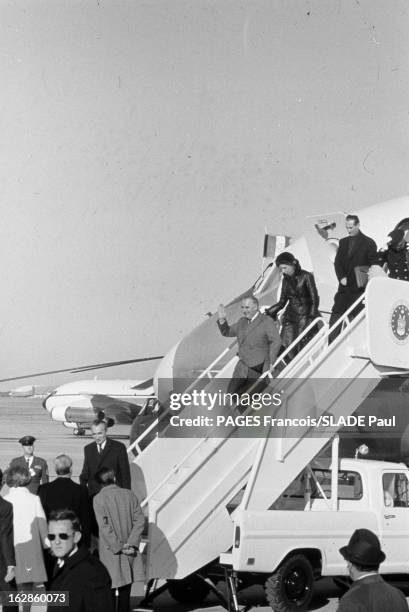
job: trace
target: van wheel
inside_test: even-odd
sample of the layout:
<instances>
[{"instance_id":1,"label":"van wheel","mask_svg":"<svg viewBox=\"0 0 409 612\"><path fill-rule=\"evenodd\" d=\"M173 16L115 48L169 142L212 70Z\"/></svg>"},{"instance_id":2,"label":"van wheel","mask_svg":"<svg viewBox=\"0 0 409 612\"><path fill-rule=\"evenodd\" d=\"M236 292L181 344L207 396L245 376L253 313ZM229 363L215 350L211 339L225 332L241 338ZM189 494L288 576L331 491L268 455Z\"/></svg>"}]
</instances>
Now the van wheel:
<instances>
[{"instance_id":1,"label":"van wheel","mask_svg":"<svg viewBox=\"0 0 409 612\"><path fill-rule=\"evenodd\" d=\"M210 587L203 579L194 574L180 580L168 580L167 583L168 590L173 599L174 599L180 603L189 603L200 602L204 600L210 591Z\"/></svg>"},{"instance_id":2,"label":"van wheel","mask_svg":"<svg viewBox=\"0 0 409 612\"><path fill-rule=\"evenodd\" d=\"M265 584L265 591L267 600L274 612L289 612L305 610L312 599L314 578L312 568L310 563L304 555L299 554L288 558L267 580Z\"/></svg>"}]
</instances>

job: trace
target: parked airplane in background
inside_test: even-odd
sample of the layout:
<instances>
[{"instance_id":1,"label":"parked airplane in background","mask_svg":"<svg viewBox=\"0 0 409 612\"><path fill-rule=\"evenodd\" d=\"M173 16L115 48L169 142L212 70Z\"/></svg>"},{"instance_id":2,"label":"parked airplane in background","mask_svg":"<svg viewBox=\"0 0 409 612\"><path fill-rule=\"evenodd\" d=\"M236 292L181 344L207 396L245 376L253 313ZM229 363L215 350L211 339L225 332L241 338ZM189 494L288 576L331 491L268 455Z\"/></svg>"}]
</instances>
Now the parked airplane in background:
<instances>
[{"instance_id":1,"label":"parked airplane in background","mask_svg":"<svg viewBox=\"0 0 409 612\"><path fill-rule=\"evenodd\" d=\"M154 394L153 379L143 380L94 380L76 381L59 386L44 399L43 405L53 420L61 422L67 427L72 428L75 435L83 435L94 419L104 418L109 426L115 423L131 425L141 413L150 413L154 416L157 402Z\"/></svg>"},{"instance_id":2,"label":"parked airplane in background","mask_svg":"<svg viewBox=\"0 0 409 612\"><path fill-rule=\"evenodd\" d=\"M157 403L153 387L153 379L141 380L99 380L95 379L71 382L60 386L50 392L49 387L46 392L38 393L36 386L24 386L5 393L12 397L44 397L43 406L54 420L73 430L75 435L83 435L94 419L99 418L104 418L110 427L115 423L131 426L136 417L149 414L153 420L157 410ZM154 361L163 358L159 357L146 357L114 362L108 362L25 375L17 377L0 380L1 383L17 380L67 372L76 373L86 372L116 366L139 362Z\"/></svg>"}]
</instances>

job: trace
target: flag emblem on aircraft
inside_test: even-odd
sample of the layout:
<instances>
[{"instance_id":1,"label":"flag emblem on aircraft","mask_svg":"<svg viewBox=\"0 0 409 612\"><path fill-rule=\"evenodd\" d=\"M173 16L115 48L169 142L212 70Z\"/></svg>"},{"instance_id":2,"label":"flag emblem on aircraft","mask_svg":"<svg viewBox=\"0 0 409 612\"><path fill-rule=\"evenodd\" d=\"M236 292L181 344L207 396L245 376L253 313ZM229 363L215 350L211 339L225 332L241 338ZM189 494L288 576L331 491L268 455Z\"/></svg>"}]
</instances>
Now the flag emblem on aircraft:
<instances>
[{"instance_id":1,"label":"flag emblem on aircraft","mask_svg":"<svg viewBox=\"0 0 409 612\"><path fill-rule=\"evenodd\" d=\"M393 308L391 316L391 328L395 342L399 344L406 344L409 338L409 305L405 302L401 302Z\"/></svg>"}]
</instances>

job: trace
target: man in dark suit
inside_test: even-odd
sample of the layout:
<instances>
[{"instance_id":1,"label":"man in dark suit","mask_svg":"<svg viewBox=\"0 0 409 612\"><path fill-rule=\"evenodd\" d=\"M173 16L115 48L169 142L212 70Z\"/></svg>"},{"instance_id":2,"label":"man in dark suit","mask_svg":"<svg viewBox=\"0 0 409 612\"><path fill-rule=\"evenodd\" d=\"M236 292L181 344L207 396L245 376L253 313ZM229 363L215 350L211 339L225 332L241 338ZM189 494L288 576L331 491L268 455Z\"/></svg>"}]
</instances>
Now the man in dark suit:
<instances>
[{"instance_id":1,"label":"man in dark suit","mask_svg":"<svg viewBox=\"0 0 409 612\"><path fill-rule=\"evenodd\" d=\"M353 583L349 590L341 597L337 612L352 612L356 611L363 612L384 612L389 610L395 612L408 612L408 606L404 594L398 589L386 583L378 573L380 564L385 560L385 555L381 549L379 540L375 533L367 529L357 529L352 535L348 544L340 549L340 553L348 563L348 570Z\"/></svg>"},{"instance_id":2,"label":"man in dark suit","mask_svg":"<svg viewBox=\"0 0 409 612\"><path fill-rule=\"evenodd\" d=\"M242 316L236 323L229 325L227 321L224 306L220 305L218 311L218 325L222 335L230 337L237 337L239 361L236 365L232 375L232 380L227 389L228 393L239 392L244 389L249 380L257 379L274 364L281 345L281 340L276 325L270 317L260 313L258 301L253 295L243 299L241 303Z\"/></svg>"},{"instance_id":3,"label":"man in dark suit","mask_svg":"<svg viewBox=\"0 0 409 612\"><path fill-rule=\"evenodd\" d=\"M0 591L9 591L16 590L14 578L15 576L15 557L13 535L13 508L12 504L5 500L0 495ZM3 603L3 612L16 612L17 606L8 606ZM2 479L2 473L0 469L0 483Z\"/></svg>"},{"instance_id":4,"label":"man in dark suit","mask_svg":"<svg viewBox=\"0 0 409 612\"><path fill-rule=\"evenodd\" d=\"M111 582L108 572L102 563L84 547L77 547L81 537L80 524L75 514L69 510L61 510L51 512L48 525L48 536L53 556L57 559L53 573L53 577L48 586L49 590L55 592L69 591L69 604L68 609L72 612L115 612L111 595ZM57 610L61 611L61 607L56 607L48 605L48 610Z\"/></svg>"},{"instance_id":5,"label":"man in dark suit","mask_svg":"<svg viewBox=\"0 0 409 612\"><path fill-rule=\"evenodd\" d=\"M91 426L91 430L94 441L84 447L84 461L82 471L80 475L80 483L87 486L90 497L93 497L101 488L95 479L96 472L103 467L114 469L117 485L127 489L131 489L131 482L129 462L125 446L120 442L111 439L107 437L107 424L101 420L95 420Z\"/></svg>"},{"instance_id":6,"label":"man in dark suit","mask_svg":"<svg viewBox=\"0 0 409 612\"><path fill-rule=\"evenodd\" d=\"M364 291L365 287L365 283L360 280L364 274L361 267L367 268L376 262L377 256L377 249L375 241L363 234L360 230L360 225L359 218L355 215L346 215L346 228L349 235L340 240L334 263L336 273L339 283L338 290L334 297L334 303L331 314L330 321L331 328L343 314L359 297ZM362 303L352 311L348 317L351 319L356 316L363 307ZM341 327L339 326L331 334L330 341L333 341L341 331Z\"/></svg>"},{"instance_id":7,"label":"man in dark suit","mask_svg":"<svg viewBox=\"0 0 409 612\"><path fill-rule=\"evenodd\" d=\"M72 460L68 455L62 454L56 457L54 461L55 469L57 477L54 481L44 484L39 487L38 493L47 518L47 520L52 510L68 509L73 511L79 519L81 526L82 538L81 542L87 546L90 544L90 515L88 493L85 486L76 483L71 479L72 473Z\"/></svg>"},{"instance_id":8,"label":"man in dark suit","mask_svg":"<svg viewBox=\"0 0 409 612\"><path fill-rule=\"evenodd\" d=\"M40 483L47 483L49 479L47 462L40 457L34 456L34 443L36 439L32 436L27 435L22 437L19 441L23 448L23 455L12 460L8 468L9 469L16 466L22 466L27 468L30 474L31 480L27 487L31 493L37 494Z\"/></svg>"}]
</instances>

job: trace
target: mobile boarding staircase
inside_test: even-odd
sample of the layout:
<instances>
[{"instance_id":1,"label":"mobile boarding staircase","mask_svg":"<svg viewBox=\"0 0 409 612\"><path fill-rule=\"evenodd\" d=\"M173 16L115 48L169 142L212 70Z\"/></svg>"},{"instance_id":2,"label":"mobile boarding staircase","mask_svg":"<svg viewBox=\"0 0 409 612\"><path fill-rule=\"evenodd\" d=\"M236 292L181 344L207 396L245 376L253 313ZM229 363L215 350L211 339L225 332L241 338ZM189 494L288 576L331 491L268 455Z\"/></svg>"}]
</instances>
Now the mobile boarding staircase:
<instances>
[{"instance_id":1,"label":"mobile boarding staircase","mask_svg":"<svg viewBox=\"0 0 409 612\"><path fill-rule=\"evenodd\" d=\"M142 505L148 508L149 528L146 571L148 579L181 579L202 568L230 549L233 543L234 519L237 512L268 509L299 474L335 435L337 428L327 429L319 434L310 426L282 427L277 435L267 428L262 438L240 436L233 426L224 437L216 437L212 428L201 438L157 436L134 460L145 478L147 496ZM396 372L396 363L387 368L375 365L368 352L368 301L356 317L349 321L348 315L365 300L363 295L337 322L330 331L321 318L313 321L294 344L314 328L319 327L315 335L274 380L268 372L260 378L268 378L270 394L279 390L284 400L273 416L287 418L311 415L318 419L323 415L332 415L334 420L351 415L375 387L382 376ZM219 372L216 365L226 354L221 354L186 391L198 385L209 393L218 389L218 379L230 378L236 359L232 358ZM374 311L381 295L389 302L384 309L388 318L390 311L390 283L399 283L398 294L405 289L409 306L409 284L387 279L374 279L369 285L375 283L377 289L371 303ZM244 497L238 509L230 514L228 504L245 486ZM337 325L342 328L337 338L329 345L327 338ZM293 348L292 344L278 359L276 367ZM223 555L223 561L229 564L229 553ZM134 444L138 447L147 430ZM407 364L397 366L400 373ZM377 324L372 314L372 327ZM250 407L246 413L255 413Z\"/></svg>"}]
</instances>

